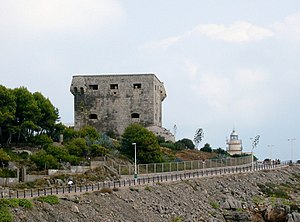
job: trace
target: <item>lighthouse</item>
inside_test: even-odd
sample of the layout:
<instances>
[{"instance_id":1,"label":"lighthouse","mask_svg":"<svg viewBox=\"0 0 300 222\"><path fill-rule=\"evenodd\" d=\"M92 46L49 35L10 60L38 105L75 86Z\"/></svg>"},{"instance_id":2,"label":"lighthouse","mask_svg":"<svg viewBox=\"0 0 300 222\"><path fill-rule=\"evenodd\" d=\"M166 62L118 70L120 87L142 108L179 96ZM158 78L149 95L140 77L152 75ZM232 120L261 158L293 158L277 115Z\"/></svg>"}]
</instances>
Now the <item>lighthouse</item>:
<instances>
[{"instance_id":1,"label":"lighthouse","mask_svg":"<svg viewBox=\"0 0 300 222\"><path fill-rule=\"evenodd\" d=\"M242 154L242 142L243 141L239 140L238 135L235 131L234 128L231 134L230 133L230 137L229 141L227 138L227 152L231 155L238 154L238 155Z\"/></svg>"}]
</instances>

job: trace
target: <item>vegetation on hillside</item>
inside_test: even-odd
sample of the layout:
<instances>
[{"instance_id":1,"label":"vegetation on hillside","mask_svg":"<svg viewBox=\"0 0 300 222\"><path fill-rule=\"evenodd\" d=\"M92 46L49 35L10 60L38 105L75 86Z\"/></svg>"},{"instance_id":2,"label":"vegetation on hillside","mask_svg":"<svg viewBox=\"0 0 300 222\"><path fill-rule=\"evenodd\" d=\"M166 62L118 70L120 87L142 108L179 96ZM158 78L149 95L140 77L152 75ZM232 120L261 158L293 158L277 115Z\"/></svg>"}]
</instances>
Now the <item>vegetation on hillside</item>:
<instances>
[{"instance_id":1,"label":"vegetation on hillside","mask_svg":"<svg viewBox=\"0 0 300 222\"><path fill-rule=\"evenodd\" d=\"M96 158L110 156L115 157L117 156L130 161L134 161L134 144L136 144L137 160L139 164L189 160L213 158L220 158L228 155L226 151L220 148L214 149L207 143L199 150L196 149L203 138L203 132L202 128L197 129L193 140L186 138L181 139L175 142L165 141L165 138L160 136L156 137L153 133L137 123L128 126L121 137L117 138L113 132L98 132L93 126L85 126L79 130L69 127L57 122L59 119L59 114L58 109L54 107L48 98L46 98L39 92L31 93L25 87L21 87L14 89L9 89L0 85L0 144L3 148L0 149L0 176L7 177L15 175L16 171L7 169L9 161L15 162L18 167L26 167L28 172L35 171L41 171L49 169L64 169L71 165L88 165L90 160ZM27 152L17 153L11 148L12 146L21 147L24 149L30 148L32 155L29 155ZM63 143L58 143L61 137L63 134Z\"/></svg>"}]
</instances>

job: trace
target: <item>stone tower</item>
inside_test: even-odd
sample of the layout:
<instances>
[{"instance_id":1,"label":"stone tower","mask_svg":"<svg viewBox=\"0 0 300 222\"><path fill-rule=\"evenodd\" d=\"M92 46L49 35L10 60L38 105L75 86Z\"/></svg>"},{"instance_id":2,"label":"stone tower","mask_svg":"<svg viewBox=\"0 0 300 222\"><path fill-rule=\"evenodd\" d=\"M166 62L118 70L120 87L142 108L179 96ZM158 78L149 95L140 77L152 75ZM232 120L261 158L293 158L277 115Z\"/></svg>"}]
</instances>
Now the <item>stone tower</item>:
<instances>
[{"instance_id":1,"label":"stone tower","mask_svg":"<svg viewBox=\"0 0 300 222\"><path fill-rule=\"evenodd\" d=\"M230 138L231 139L227 140L227 152L231 155L238 154L238 155L242 154L242 141L238 139L238 135L233 128L232 134L231 132Z\"/></svg>"},{"instance_id":2,"label":"stone tower","mask_svg":"<svg viewBox=\"0 0 300 222\"><path fill-rule=\"evenodd\" d=\"M123 133L126 127L133 123L139 123L145 127L149 127L162 128L162 102L166 97L166 93L163 82L158 79L155 74L106 74L102 75L74 75L72 81L70 90L74 97L74 115L75 121L74 126L77 130L86 125L91 125L101 132L107 132L112 131L119 135Z\"/></svg>"}]
</instances>

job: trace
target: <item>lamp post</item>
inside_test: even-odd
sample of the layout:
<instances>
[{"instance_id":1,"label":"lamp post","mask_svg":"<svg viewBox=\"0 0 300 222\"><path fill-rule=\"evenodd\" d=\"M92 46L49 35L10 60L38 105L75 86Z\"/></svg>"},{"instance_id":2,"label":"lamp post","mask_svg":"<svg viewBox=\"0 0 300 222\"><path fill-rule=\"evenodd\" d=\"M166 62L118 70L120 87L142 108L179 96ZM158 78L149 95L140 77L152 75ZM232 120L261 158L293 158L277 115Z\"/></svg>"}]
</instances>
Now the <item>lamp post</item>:
<instances>
[{"instance_id":1,"label":"lamp post","mask_svg":"<svg viewBox=\"0 0 300 222\"><path fill-rule=\"evenodd\" d=\"M293 141L297 139L293 138L290 138L290 139L287 140L290 141L291 141L291 161L293 164Z\"/></svg>"},{"instance_id":2,"label":"lamp post","mask_svg":"<svg viewBox=\"0 0 300 222\"><path fill-rule=\"evenodd\" d=\"M132 143L132 144L134 147L134 178L136 181L137 177L137 164L136 149L136 143Z\"/></svg>"}]
</instances>

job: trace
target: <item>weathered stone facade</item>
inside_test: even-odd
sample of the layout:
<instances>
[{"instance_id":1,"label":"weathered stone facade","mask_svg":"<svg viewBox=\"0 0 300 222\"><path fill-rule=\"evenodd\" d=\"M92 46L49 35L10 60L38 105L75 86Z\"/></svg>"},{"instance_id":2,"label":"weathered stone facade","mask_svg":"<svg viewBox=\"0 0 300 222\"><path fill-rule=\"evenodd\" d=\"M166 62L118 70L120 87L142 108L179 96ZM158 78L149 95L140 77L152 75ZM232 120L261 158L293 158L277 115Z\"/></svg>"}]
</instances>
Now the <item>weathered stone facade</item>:
<instances>
[{"instance_id":1,"label":"weathered stone facade","mask_svg":"<svg viewBox=\"0 0 300 222\"><path fill-rule=\"evenodd\" d=\"M166 92L163 83L153 74L108 74L103 75L74 75L72 81L70 90L74 97L74 105L75 129L79 129L87 124L93 126L102 132L107 132L112 131L119 135L123 133L126 127L135 122L139 123L145 127L155 126L162 127L162 102L166 97Z\"/></svg>"}]
</instances>

